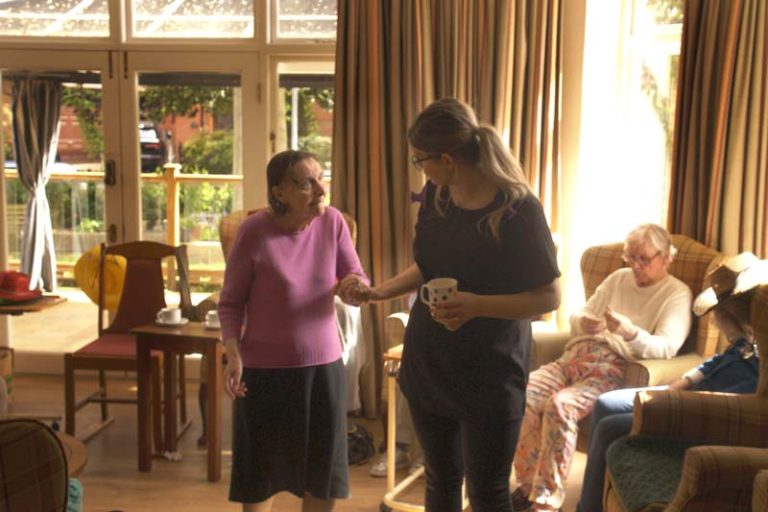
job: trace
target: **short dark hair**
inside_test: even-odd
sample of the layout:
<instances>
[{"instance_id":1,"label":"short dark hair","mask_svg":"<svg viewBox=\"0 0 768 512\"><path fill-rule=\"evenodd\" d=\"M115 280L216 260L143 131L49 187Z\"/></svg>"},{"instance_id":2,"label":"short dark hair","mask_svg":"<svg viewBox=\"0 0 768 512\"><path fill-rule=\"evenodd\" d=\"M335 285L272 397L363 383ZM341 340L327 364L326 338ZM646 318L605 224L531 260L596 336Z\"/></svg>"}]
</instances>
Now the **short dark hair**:
<instances>
[{"instance_id":1,"label":"short dark hair","mask_svg":"<svg viewBox=\"0 0 768 512\"><path fill-rule=\"evenodd\" d=\"M272 188L281 184L285 177L295 164L306 159L316 159L316 155L310 152L298 150L286 150L276 154L272 157L267 165L267 187L268 201L270 206L275 213L281 215L286 213L286 206L275 197L272 191Z\"/></svg>"}]
</instances>

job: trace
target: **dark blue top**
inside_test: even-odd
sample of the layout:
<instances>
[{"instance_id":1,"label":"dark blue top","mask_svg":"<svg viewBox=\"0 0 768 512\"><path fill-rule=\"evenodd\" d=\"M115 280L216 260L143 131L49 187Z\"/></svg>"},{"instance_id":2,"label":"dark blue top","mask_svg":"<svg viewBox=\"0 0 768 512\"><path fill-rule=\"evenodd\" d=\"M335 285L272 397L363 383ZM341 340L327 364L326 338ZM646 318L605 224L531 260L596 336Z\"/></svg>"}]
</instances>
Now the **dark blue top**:
<instances>
[{"instance_id":1,"label":"dark blue top","mask_svg":"<svg viewBox=\"0 0 768 512\"><path fill-rule=\"evenodd\" d=\"M744 357L742 349L749 349L751 344L746 339L739 339L721 354L717 354L702 364L698 369L705 375L704 379L694 386L692 390L701 391L709 391L735 393L754 393L757 387L759 371L759 361L757 353L753 353L748 357Z\"/></svg>"},{"instance_id":2,"label":"dark blue top","mask_svg":"<svg viewBox=\"0 0 768 512\"><path fill-rule=\"evenodd\" d=\"M460 418L484 413L512 419L521 417L524 411L531 339L530 320L510 320L482 317L473 319L455 331L448 330L431 318L428 307L418 299L413 305L405 335L403 359L400 371L401 389L412 406L441 415ZM484 295L515 294L546 285L559 276L554 245L539 200L529 194L515 202L505 214L500 225L500 239L496 240L485 228L484 217L501 205L501 194L489 205L479 210L466 210L446 202L444 217L434 209L435 186L429 182L417 199L421 203L414 242L415 261L425 281L438 277L451 277L458 280L458 290Z\"/></svg>"}]
</instances>

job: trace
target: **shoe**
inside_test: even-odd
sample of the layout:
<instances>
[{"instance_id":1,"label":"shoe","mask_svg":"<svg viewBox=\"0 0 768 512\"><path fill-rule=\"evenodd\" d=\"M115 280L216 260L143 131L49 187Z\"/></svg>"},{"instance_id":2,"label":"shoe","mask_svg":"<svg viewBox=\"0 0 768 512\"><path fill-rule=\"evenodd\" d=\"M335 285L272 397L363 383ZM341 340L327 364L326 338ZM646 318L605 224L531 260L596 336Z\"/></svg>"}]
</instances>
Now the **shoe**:
<instances>
[{"instance_id":1,"label":"shoe","mask_svg":"<svg viewBox=\"0 0 768 512\"><path fill-rule=\"evenodd\" d=\"M386 477L387 473L387 456L385 453L376 463L372 465L369 471L369 475L377 478ZM395 459L396 469L402 469L410 466L410 457L408 451L404 450L400 448L396 448Z\"/></svg>"},{"instance_id":2,"label":"shoe","mask_svg":"<svg viewBox=\"0 0 768 512\"><path fill-rule=\"evenodd\" d=\"M412 474L423 468L424 464L424 461L422 456L418 456L415 460L411 465L409 469L409 474Z\"/></svg>"},{"instance_id":3,"label":"shoe","mask_svg":"<svg viewBox=\"0 0 768 512\"><path fill-rule=\"evenodd\" d=\"M523 491L522 487L519 487L513 491L510 496L512 507L514 512L526 512L530 510L533 504L528 498L528 495Z\"/></svg>"}]
</instances>

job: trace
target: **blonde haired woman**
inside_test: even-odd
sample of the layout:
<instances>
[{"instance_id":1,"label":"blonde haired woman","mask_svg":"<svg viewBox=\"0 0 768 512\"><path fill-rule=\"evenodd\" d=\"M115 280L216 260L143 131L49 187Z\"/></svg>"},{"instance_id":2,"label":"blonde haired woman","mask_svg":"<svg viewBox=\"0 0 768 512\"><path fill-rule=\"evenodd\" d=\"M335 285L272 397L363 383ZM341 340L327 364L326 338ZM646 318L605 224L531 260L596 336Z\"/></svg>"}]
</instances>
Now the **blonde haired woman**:
<instances>
[{"instance_id":1,"label":"blonde haired woman","mask_svg":"<svg viewBox=\"0 0 768 512\"><path fill-rule=\"evenodd\" d=\"M412 291L428 280L442 276L457 279L459 291L456 297L431 308L419 301L413 304L406 333L399 385L408 400L415 429L423 448L427 476L426 511L452 512L461 510L461 478L466 475L469 497L474 511L510 511L508 484L512 458L523 413L531 337L530 318L556 308L559 303L559 276L552 239L539 201L531 194L520 166L491 126L479 124L471 108L455 99L447 98L432 103L417 118L408 131L413 165L427 175L428 183L415 198L420 204L414 244L415 263L397 276L362 293L367 300L386 300Z\"/></svg>"},{"instance_id":2,"label":"blonde haired woman","mask_svg":"<svg viewBox=\"0 0 768 512\"><path fill-rule=\"evenodd\" d=\"M667 232L659 226L645 223L627 235L624 247L624 261L629 265L610 274L597 289L582 310L570 318L573 338L567 344L563 355L556 361L543 366L531 374L526 391L526 411L514 460L515 473L519 486L512 495L514 511L533 510L559 510L564 500L564 489L578 435L577 422L591 412L600 394L618 388L622 382L627 361L648 358L672 358L684 342L690 330L692 293L686 284L667 272L676 251Z\"/></svg>"}]
</instances>

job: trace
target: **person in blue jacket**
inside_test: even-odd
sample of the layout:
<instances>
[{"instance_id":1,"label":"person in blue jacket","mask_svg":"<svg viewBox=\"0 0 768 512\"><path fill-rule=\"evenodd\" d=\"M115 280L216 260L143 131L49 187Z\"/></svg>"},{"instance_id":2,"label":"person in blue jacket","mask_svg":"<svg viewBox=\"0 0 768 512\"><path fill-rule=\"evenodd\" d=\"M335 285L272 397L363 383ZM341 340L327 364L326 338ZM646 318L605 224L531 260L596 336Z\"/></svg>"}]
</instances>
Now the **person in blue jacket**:
<instances>
[{"instance_id":1,"label":"person in blue jacket","mask_svg":"<svg viewBox=\"0 0 768 512\"><path fill-rule=\"evenodd\" d=\"M702 292L694 301L693 312L699 317L714 309L714 322L730 343L727 349L687 372L679 379L669 385L669 389L734 393L754 393L758 382L759 368L759 354L753 339L753 330L750 324L750 306L754 290L758 285L768 283L768 260L761 260L749 252L727 259L709 274L713 286ZM601 512L607 449L614 440L630 433L632 422L632 413L636 392L650 388L628 388L607 392L600 396L593 411L586 467L577 512Z\"/></svg>"}]
</instances>

